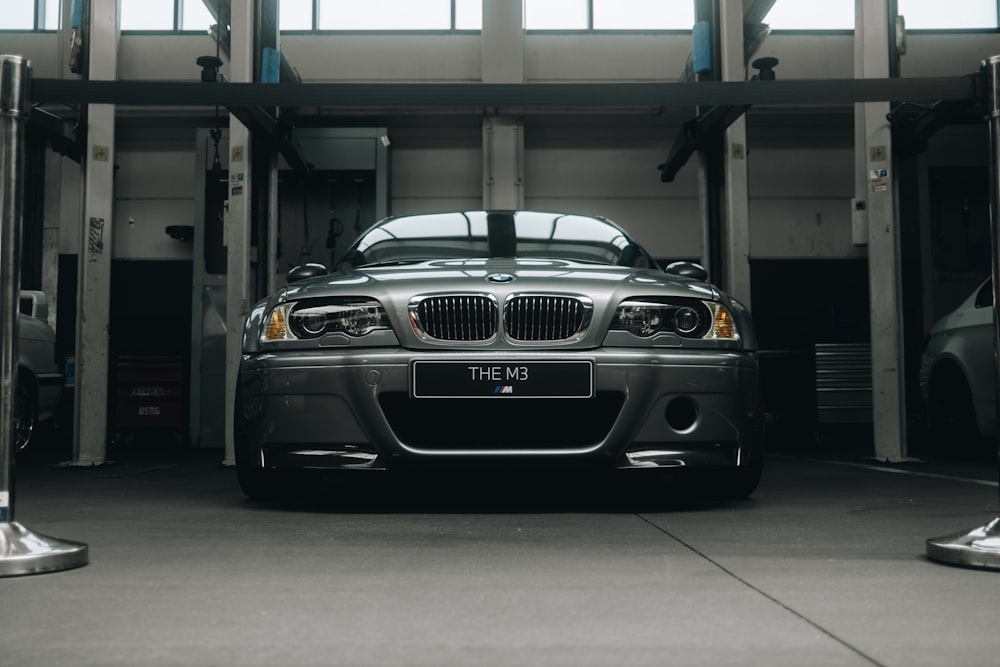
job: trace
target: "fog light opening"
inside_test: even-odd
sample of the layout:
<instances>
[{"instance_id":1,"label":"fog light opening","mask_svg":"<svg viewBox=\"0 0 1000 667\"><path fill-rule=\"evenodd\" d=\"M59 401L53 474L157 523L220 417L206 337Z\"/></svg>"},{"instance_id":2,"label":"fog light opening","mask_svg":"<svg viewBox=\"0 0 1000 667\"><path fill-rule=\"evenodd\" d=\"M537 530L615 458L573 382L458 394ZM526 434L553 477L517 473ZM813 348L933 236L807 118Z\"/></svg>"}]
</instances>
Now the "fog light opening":
<instances>
[{"instance_id":1,"label":"fog light opening","mask_svg":"<svg viewBox=\"0 0 1000 667\"><path fill-rule=\"evenodd\" d=\"M669 427L678 432L685 433L693 430L699 415L696 403L690 397L676 397L669 402L665 410L665 418Z\"/></svg>"}]
</instances>

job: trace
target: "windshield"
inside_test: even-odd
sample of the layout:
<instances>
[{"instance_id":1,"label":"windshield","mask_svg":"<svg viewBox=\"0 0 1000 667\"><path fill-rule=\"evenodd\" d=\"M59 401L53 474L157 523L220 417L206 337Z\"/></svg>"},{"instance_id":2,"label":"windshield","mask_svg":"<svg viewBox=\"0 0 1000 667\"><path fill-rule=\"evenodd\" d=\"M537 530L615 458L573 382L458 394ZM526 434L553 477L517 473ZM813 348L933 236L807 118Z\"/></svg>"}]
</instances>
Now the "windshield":
<instances>
[{"instance_id":1,"label":"windshield","mask_svg":"<svg viewBox=\"0 0 1000 667\"><path fill-rule=\"evenodd\" d=\"M624 266L645 267L653 265L647 253L618 227L606 219L580 215L534 212L506 212L475 211L419 215L387 219L366 231L355 243L342 260L342 268L376 264L388 264L433 259L456 259L506 257L563 259Z\"/></svg>"}]
</instances>

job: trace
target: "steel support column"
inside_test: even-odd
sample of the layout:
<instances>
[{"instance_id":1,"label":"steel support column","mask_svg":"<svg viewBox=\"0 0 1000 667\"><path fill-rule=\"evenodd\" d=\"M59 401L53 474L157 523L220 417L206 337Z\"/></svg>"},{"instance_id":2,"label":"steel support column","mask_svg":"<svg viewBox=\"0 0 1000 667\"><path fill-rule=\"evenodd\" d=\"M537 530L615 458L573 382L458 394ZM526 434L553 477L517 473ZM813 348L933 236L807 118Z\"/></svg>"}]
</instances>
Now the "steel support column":
<instances>
[{"instance_id":1,"label":"steel support column","mask_svg":"<svg viewBox=\"0 0 1000 667\"><path fill-rule=\"evenodd\" d=\"M728 292L749 308L751 304L750 269L749 265L750 239L746 117L741 114L726 130L723 141L724 188L723 241L722 252L723 264L721 276ZM743 81L746 77L744 37L744 15L741 3L720 3L719 13L722 81Z\"/></svg>"},{"instance_id":2,"label":"steel support column","mask_svg":"<svg viewBox=\"0 0 1000 667\"><path fill-rule=\"evenodd\" d=\"M231 115L229 127L229 168L228 205L225 224L225 244L227 249L226 332L225 425L226 429L224 465L235 465L235 453L233 435L234 406L241 349L243 323L252 303L250 261L252 190L251 136L249 130L235 117ZM230 77L233 82L250 82L254 80L254 1L232 3L231 18L231 50Z\"/></svg>"},{"instance_id":3,"label":"steel support column","mask_svg":"<svg viewBox=\"0 0 1000 667\"><path fill-rule=\"evenodd\" d=\"M725 275L723 245L723 191L725 179L723 156L725 141L714 134L710 139L704 140L698 149L698 164L699 205L702 245L701 263L708 271L712 281L724 289L728 289ZM708 50L710 68L695 72L699 84L721 81L720 19L720 0L695 0L695 23L707 24L710 36L708 45L696 45L695 49ZM698 115L703 114L709 109L709 105L698 105Z\"/></svg>"},{"instance_id":4,"label":"steel support column","mask_svg":"<svg viewBox=\"0 0 1000 667\"><path fill-rule=\"evenodd\" d=\"M524 206L523 176L524 152L523 125L518 117L499 115L489 115L483 119L483 204L485 208L517 209ZM489 84L523 84L525 75L524 51L523 5L519 2L483 2L482 81Z\"/></svg>"},{"instance_id":5,"label":"steel support column","mask_svg":"<svg viewBox=\"0 0 1000 667\"><path fill-rule=\"evenodd\" d=\"M887 116L890 110L889 102L867 102L855 106L855 201L866 202L871 336L874 456L881 461L900 461L906 459L905 370L903 359L903 307L900 242L896 212L896 180L893 165L891 129ZM856 0L855 53L855 74L858 79L885 78L890 75L889 14L886 0Z\"/></svg>"},{"instance_id":6,"label":"steel support column","mask_svg":"<svg viewBox=\"0 0 1000 667\"><path fill-rule=\"evenodd\" d=\"M111 362L109 355L110 291L113 232L115 130L115 106L111 104L89 104L86 110L87 146L83 158L84 179L83 210L78 258L78 277L76 347L75 351L76 367L73 456L73 465L97 465L105 462L108 442L108 373ZM87 76L89 80L114 80L117 74L118 0L91 0L89 8L89 31L87 35Z\"/></svg>"}]
</instances>

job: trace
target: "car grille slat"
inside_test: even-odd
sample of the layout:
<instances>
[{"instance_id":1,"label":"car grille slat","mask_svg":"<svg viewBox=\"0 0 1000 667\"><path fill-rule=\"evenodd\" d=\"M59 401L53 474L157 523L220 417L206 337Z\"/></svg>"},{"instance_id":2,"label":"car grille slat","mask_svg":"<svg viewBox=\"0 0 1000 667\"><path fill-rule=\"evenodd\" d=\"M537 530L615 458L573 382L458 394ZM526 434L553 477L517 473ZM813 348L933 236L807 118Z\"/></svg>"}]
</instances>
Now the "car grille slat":
<instances>
[{"instance_id":1,"label":"car grille slat","mask_svg":"<svg viewBox=\"0 0 1000 667\"><path fill-rule=\"evenodd\" d=\"M510 340L524 342L565 341L578 336L588 324L588 307L581 298L569 296L543 295L515 295L505 302L503 322L505 333ZM415 307L422 334L437 340L461 342L477 342L491 340L498 333L498 308L495 301L487 295L441 295L424 298Z\"/></svg>"},{"instance_id":2,"label":"car grille slat","mask_svg":"<svg viewBox=\"0 0 1000 667\"><path fill-rule=\"evenodd\" d=\"M583 303L575 297L525 295L513 297L506 304L504 322L505 331L511 339L521 341L556 341L569 339L581 332L586 323L586 310Z\"/></svg>"},{"instance_id":3,"label":"car grille slat","mask_svg":"<svg viewBox=\"0 0 1000 667\"><path fill-rule=\"evenodd\" d=\"M430 297L422 300L416 308L421 327L426 335L434 339L453 341L479 341L488 340L496 334L497 324L496 308L493 301L487 296L471 295L450 295Z\"/></svg>"}]
</instances>

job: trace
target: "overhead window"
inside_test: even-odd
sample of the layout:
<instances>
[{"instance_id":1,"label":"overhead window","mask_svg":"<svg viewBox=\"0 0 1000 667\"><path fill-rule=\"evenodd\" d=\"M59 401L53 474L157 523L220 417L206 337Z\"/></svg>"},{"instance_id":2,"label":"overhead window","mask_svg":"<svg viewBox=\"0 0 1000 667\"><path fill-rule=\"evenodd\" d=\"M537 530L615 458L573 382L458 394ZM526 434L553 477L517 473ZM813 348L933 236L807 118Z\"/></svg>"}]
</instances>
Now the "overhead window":
<instances>
[{"instance_id":1,"label":"overhead window","mask_svg":"<svg viewBox=\"0 0 1000 667\"><path fill-rule=\"evenodd\" d=\"M300 31L304 30L307 31L313 29L313 4L312 0L282 0L279 4L279 30Z\"/></svg>"},{"instance_id":2,"label":"overhead window","mask_svg":"<svg viewBox=\"0 0 1000 667\"><path fill-rule=\"evenodd\" d=\"M6 7L0 16L0 27L9 30L33 30L35 21L35 9L30 3L13 3L12 7Z\"/></svg>"},{"instance_id":3,"label":"overhead window","mask_svg":"<svg viewBox=\"0 0 1000 667\"><path fill-rule=\"evenodd\" d=\"M38 14L40 19L39 29L46 30L58 30L61 22L60 17L61 3L57 0L38 0L40 5Z\"/></svg>"},{"instance_id":4,"label":"overhead window","mask_svg":"<svg viewBox=\"0 0 1000 667\"><path fill-rule=\"evenodd\" d=\"M180 24L180 29L190 31L205 31L216 22L202 0L183 0L181 7ZM282 0L282 4L287 1L289 0Z\"/></svg>"},{"instance_id":5,"label":"overhead window","mask_svg":"<svg viewBox=\"0 0 1000 667\"><path fill-rule=\"evenodd\" d=\"M355 0L318 0L317 28L321 30L446 30L451 28L451 0L411 0L403 2L396 0L367 0L362 3Z\"/></svg>"},{"instance_id":6,"label":"overhead window","mask_svg":"<svg viewBox=\"0 0 1000 667\"><path fill-rule=\"evenodd\" d=\"M524 27L528 30L587 30L590 24L588 0L524 0Z\"/></svg>"},{"instance_id":7,"label":"overhead window","mask_svg":"<svg viewBox=\"0 0 1000 667\"><path fill-rule=\"evenodd\" d=\"M121 30L154 31L173 31L175 24L175 0L121 0L119 21Z\"/></svg>"},{"instance_id":8,"label":"overhead window","mask_svg":"<svg viewBox=\"0 0 1000 667\"><path fill-rule=\"evenodd\" d=\"M364 0L280 0L278 17L279 29L285 31L340 30L480 30L482 26L482 0ZM123 31L204 31L216 22L202 0L121 0L120 26ZM29 7L27 18L18 19L30 28L31 15Z\"/></svg>"},{"instance_id":9,"label":"overhead window","mask_svg":"<svg viewBox=\"0 0 1000 667\"><path fill-rule=\"evenodd\" d=\"M949 0L945 2L938 0L898 0L898 13L904 16L907 30L964 29L992 29L998 27L998 0Z\"/></svg>"},{"instance_id":10,"label":"overhead window","mask_svg":"<svg viewBox=\"0 0 1000 667\"><path fill-rule=\"evenodd\" d=\"M853 30L855 26L855 0L824 0L821 11L817 11L816 3L799 0L776 0L763 22L770 26L772 30Z\"/></svg>"},{"instance_id":11,"label":"overhead window","mask_svg":"<svg viewBox=\"0 0 1000 667\"><path fill-rule=\"evenodd\" d=\"M998 0L897 0L897 12L904 17L906 30L993 29L998 28ZM825 0L821 12L816 11L814 5L800 0L777 0L763 21L774 30L853 30L855 26L855 0Z\"/></svg>"},{"instance_id":12,"label":"overhead window","mask_svg":"<svg viewBox=\"0 0 1000 667\"><path fill-rule=\"evenodd\" d=\"M18 0L14 2L5 2L0 10L0 30L30 31L37 30L58 30L60 22L59 18L60 3L56 0Z\"/></svg>"},{"instance_id":13,"label":"overhead window","mask_svg":"<svg viewBox=\"0 0 1000 667\"><path fill-rule=\"evenodd\" d=\"M694 3L689 0L524 0L524 25L526 30L690 30L694 22Z\"/></svg>"},{"instance_id":14,"label":"overhead window","mask_svg":"<svg viewBox=\"0 0 1000 667\"><path fill-rule=\"evenodd\" d=\"M694 3L686 0L593 0L593 29L598 30L690 30L694 23Z\"/></svg>"},{"instance_id":15,"label":"overhead window","mask_svg":"<svg viewBox=\"0 0 1000 667\"><path fill-rule=\"evenodd\" d=\"M460 30L482 30L482 0L455 0L455 29Z\"/></svg>"}]
</instances>

